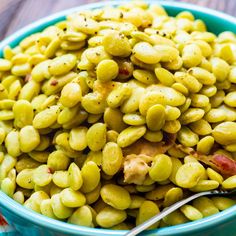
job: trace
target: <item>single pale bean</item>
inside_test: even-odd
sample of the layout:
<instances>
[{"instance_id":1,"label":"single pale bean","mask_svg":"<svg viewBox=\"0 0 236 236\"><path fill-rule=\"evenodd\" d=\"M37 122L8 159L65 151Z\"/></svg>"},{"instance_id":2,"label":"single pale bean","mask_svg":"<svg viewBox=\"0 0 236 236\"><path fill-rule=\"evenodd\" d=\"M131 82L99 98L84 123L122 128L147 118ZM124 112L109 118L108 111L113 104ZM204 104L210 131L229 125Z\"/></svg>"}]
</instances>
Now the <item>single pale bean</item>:
<instances>
[{"instance_id":1,"label":"single pale bean","mask_svg":"<svg viewBox=\"0 0 236 236\"><path fill-rule=\"evenodd\" d=\"M179 82L175 83L170 87L181 93L185 96L188 96L189 92L186 86L181 83L177 83Z\"/></svg>"},{"instance_id":2,"label":"single pale bean","mask_svg":"<svg viewBox=\"0 0 236 236\"><path fill-rule=\"evenodd\" d=\"M224 122L218 125L213 129L212 133L215 140L217 142L220 144L224 145L228 145L234 143L236 143L236 123L228 121L229 122Z\"/></svg>"},{"instance_id":3,"label":"single pale bean","mask_svg":"<svg viewBox=\"0 0 236 236\"><path fill-rule=\"evenodd\" d=\"M164 126L163 126L162 130L168 133L170 133L174 134L178 132L181 128L181 122L180 124L179 120L174 120L172 121L166 121Z\"/></svg>"},{"instance_id":4,"label":"single pale bean","mask_svg":"<svg viewBox=\"0 0 236 236\"><path fill-rule=\"evenodd\" d=\"M17 202L21 204L23 204L25 200L25 199L24 195L22 191L18 191L13 194L13 199Z\"/></svg>"},{"instance_id":5,"label":"single pale bean","mask_svg":"<svg viewBox=\"0 0 236 236\"><path fill-rule=\"evenodd\" d=\"M165 108L165 119L168 121L174 120L178 119L181 114L180 110L176 107L168 106L168 104Z\"/></svg>"},{"instance_id":6,"label":"single pale bean","mask_svg":"<svg viewBox=\"0 0 236 236\"><path fill-rule=\"evenodd\" d=\"M0 113L0 121L14 120L12 119L14 119L14 115L13 111L5 110L1 110Z\"/></svg>"},{"instance_id":7,"label":"single pale bean","mask_svg":"<svg viewBox=\"0 0 236 236\"><path fill-rule=\"evenodd\" d=\"M205 197L201 197L199 198L194 200L193 202L193 206L199 210L202 214L205 217L215 214L219 212L218 208L214 205L213 200L212 202L209 198Z\"/></svg>"},{"instance_id":8,"label":"single pale bean","mask_svg":"<svg viewBox=\"0 0 236 236\"><path fill-rule=\"evenodd\" d=\"M155 215L159 213L160 211L158 207L154 202L150 201L144 201L140 207L139 210L136 220L136 225L138 225L144 222ZM159 222L158 222L156 223L150 227L149 228L149 229L153 229L159 226Z\"/></svg>"},{"instance_id":9,"label":"single pale bean","mask_svg":"<svg viewBox=\"0 0 236 236\"><path fill-rule=\"evenodd\" d=\"M157 78L162 84L166 86L170 86L175 82L173 74L167 70L163 68L155 68L155 74Z\"/></svg>"},{"instance_id":10,"label":"single pale bean","mask_svg":"<svg viewBox=\"0 0 236 236\"><path fill-rule=\"evenodd\" d=\"M230 177L229 177L223 181L222 186L223 188L227 189L231 189L235 188L236 184L236 176L234 175Z\"/></svg>"},{"instance_id":11,"label":"single pale bean","mask_svg":"<svg viewBox=\"0 0 236 236\"><path fill-rule=\"evenodd\" d=\"M199 139L198 135L193 132L188 128L184 126L183 125L178 133L177 138L179 142L185 146L189 147L193 147L194 146L198 143Z\"/></svg>"},{"instance_id":12,"label":"single pale bean","mask_svg":"<svg viewBox=\"0 0 236 236\"><path fill-rule=\"evenodd\" d=\"M179 107L180 112L182 113L188 110L191 104L191 99L189 98L187 98L184 104Z\"/></svg>"},{"instance_id":13,"label":"single pale bean","mask_svg":"<svg viewBox=\"0 0 236 236\"><path fill-rule=\"evenodd\" d=\"M144 126L136 126L134 127L129 127L122 131L119 135L117 141L118 145L122 148L130 145L136 141L144 135L146 131L146 127Z\"/></svg>"},{"instance_id":14,"label":"single pale bean","mask_svg":"<svg viewBox=\"0 0 236 236\"><path fill-rule=\"evenodd\" d=\"M161 105L157 104L149 108L147 112L146 119L147 124L148 128L152 131L159 131L163 126L165 122L165 107ZM158 120L155 118L158 117Z\"/></svg>"},{"instance_id":15,"label":"single pale bean","mask_svg":"<svg viewBox=\"0 0 236 236\"><path fill-rule=\"evenodd\" d=\"M98 93L89 93L82 97L82 99L81 103L84 109L88 112L92 114L99 114L103 113L106 107L106 102L103 97Z\"/></svg>"},{"instance_id":16,"label":"single pale bean","mask_svg":"<svg viewBox=\"0 0 236 236\"><path fill-rule=\"evenodd\" d=\"M79 208L72 214L68 220L68 222L74 224L89 227L94 227L93 221L93 217L92 212L89 206L86 205Z\"/></svg>"},{"instance_id":17,"label":"single pale bean","mask_svg":"<svg viewBox=\"0 0 236 236\"><path fill-rule=\"evenodd\" d=\"M31 125L32 123L33 118L34 114L32 105L26 100L19 100L17 101L16 101L13 107L14 119L15 117L14 123L17 127L22 128L27 125Z\"/></svg>"},{"instance_id":18,"label":"single pale bean","mask_svg":"<svg viewBox=\"0 0 236 236\"><path fill-rule=\"evenodd\" d=\"M127 85L129 84L122 84L117 88L112 91L108 96L106 100L109 107L114 108L116 108L122 105L125 100L129 98L132 92L132 89Z\"/></svg>"},{"instance_id":19,"label":"single pale bean","mask_svg":"<svg viewBox=\"0 0 236 236\"><path fill-rule=\"evenodd\" d=\"M210 125L206 120L202 119L200 120L199 120L195 122L190 124L190 127L193 132L199 135L209 135L212 131L212 129Z\"/></svg>"},{"instance_id":20,"label":"single pale bean","mask_svg":"<svg viewBox=\"0 0 236 236\"><path fill-rule=\"evenodd\" d=\"M217 108L214 108L212 109L206 114L204 118L210 123L216 123L224 121L226 118L226 116L225 111Z\"/></svg>"},{"instance_id":21,"label":"single pale bean","mask_svg":"<svg viewBox=\"0 0 236 236\"><path fill-rule=\"evenodd\" d=\"M200 91L200 93L208 97L211 97L215 95L217 91L217 87L214 85L205 85L205 87L204 85Z\"/></svg>"},{"instance_id":22,"label":"single pale bean","mask_svg":"<svg viewBox=\"0 0 236 236\"><path fill-rule=\"evenodd\" d=\"M100 181L100 170L96 164L94 162L90 161L85 164L84 165L81 170L82 177L83 181L83 184L81 190L83 193L87 193L93 191L98 185Z\"/></svg>"},{"instance_id":23,"label":"single pale bean","mask_svg":"<svg viewBox=\"0 0 236 236\"><path fill-rule=\"evenodd\" d=\"M172 188L168 191L167 192L164 198L163 206L166 207L170 206L175 203L183 199L183 190L180 188L175 187L173 188Z\"/></svg>"},{"instance_id":24,"label":"single pale bean","mask_svg":"<svg viewBox=\"0 0 236 236\"><path fill-rule=\"evenodd\" d=\"M137 69L133 71L133 77L139 81L143 83L148 85L153 84L157 82L154 74L148 71L144 70Z\"/></svg>"},{"instance_id":25,"label":"single pale bean","mask_svg":"<svg viewBox=\"0 0 236 236\"><path fill-rule=\"evenodd\" d=\"M203 56L202 57L202 52L200 48L197 44L189 44L183 47L182 55L183 63L186 68L189 68L194 67L200 64L202 60Z\"/></svg>"},{"instance_id":26,"label":"single pale bean","mask_svg":"<svg viewBox=\"0 0 236 236\"><path fill-rule=\"evenodd\" d=\"M193 67L189 69L189 71L190 75L194 76L199 82L205 85L212 85L216 82L216 78L215 78L214 74L213 74L206 70L202 68L198 67Z\"/></svg>"},{"instance_id":27,"label":"single pale bean","mask_svg":"<svg viewBox=\"0 0 236 236\"><path fill-rule=\"evenodd\" d=\"M34 160L38 162L43 163L47 162L49 154L49 152L45 151L31 151L33 152L29 152L28 155Z\"/></svg>"},{"instance_id":28,"label":"single pale bean","mask_svg":"<svg viewBox=\"0 0 236 236\"><path fill-rule=\"evenodd\" d=\"M131 200L129 192L123 188L117 185L111 184L106 184L108 185L104 185L101 189L101 196L104 202L118 210L124 210L128 208L131 202Z\"/></svg>"},{"instance_id":29,"label":"single pale bean","mask_svg":"<svg viewBox=\"0 0 236 236\"><path fill-rule=\"evenodd\" d=\"M14 130L10 131L6 136L5 141L5 146L7 150L7 153L12 156L15 157L19 156L21 154L20 143L20 136L18 131L15 131Z\"/></svg>"},{"instance_id":30,"label":"single pale bean","mask_svg":"<svg viewBox=\"0 0 236 236\"><path fill-rule=\"evenodd\" d=\"M71 129L70 134L69 145L70 143L71 148L77 151L81 151L85 149L87 147L87 143L86 136L88 129L85 127L81 126L76 128Z\"/></svg>"},{"instance_id":31,"label":"single pale bean","mask_svg":"<svg viewBox=\"0 0 236 236\"><path fill-rule=\"evenodd\" d=\"M160 155L156 155L151 167L149 171L150 178L156 181L163 181L168 179L171 174L172 170L172 163L170 157L164 154L158 154Z\"/></svg>"},{"instance_id":32,"label":"single pale bean","mask_svg":"<svg viewBox=\"0 0 236 236\"><path fill-rule=\"evenodd\" d=\"M155 45L154 48L156 50L158 55L159 55L161 63L162 62L171 62L175 60L176 60L179 55L179 51L175 48L171 46L167 45Z\"/></svg>"},{"instance_id":33,"label":"single pale bean","mask_svg":"<svg viewBox=\"0 0 236 236\"><path fill-rule=\"evenodd\" d=\"M112 142L107 142L103 149L102 156L102 169L106 174L110 175L114 175L120 170L123 160L122 150L121 149L116 143Z\"/></svg>"},{"instance_id":34,"label":"single pale bean","mask_svg":"<svg viewBox=\"0 0 236 236\"><path fill-rule=\"evenodd\" d=\"M235 205L235 201L232 199L224 197L212 197L211 199L216 207L220 210L222 211L234 205Z\"/></svg>"},{"instance_id":35,"label":"single pale bean","mask_svg":"<svg viewBox=\"0 0 236 236\"><path fill-rule=\"evenodd\" d=\"M88 130L86 134L86 138L88 147L93 151L98 151L103 148L106 142L106 125L102 123L97 123L93 125L88 129Z\"/></svg>"},{"instance_id":36,"label":"single pale bean","mask_svg":"<svg viewBox=\"0 0 236 236\"><path fill-rule=\"evenodd\" d=\"M63 88L61 92L60 100L59 100L62 104L63 106L68 107L73 107L80 102L81 102L82 96L81 88L79 84L75 82L71 82L71 83L66 84Z\"/></svg>"},{"instance_id":37,"label":"single pale bean","mask_svg":"<svg viewBox=\"0 0 236 236\"><path fill-rule=\"evenodd\" d=\"M73 209L68 207L64 206L61 201L61 195L59 194L54 194L51 198L51 207L52 205L53 212L57 218L61 219L65 219L71 216L73 212Z\"/></svg>"},{"instance_id":38,"label":"single pale bean","mask_svg":"<svg viewBox=\"0 0 236 236\"><path fill-rule=\"evenodd\" d=\"M191 100L191 105L194 107L200 108L205 107L209 104L209 98L207 96L200 94L193 94L190 96Z\"/></svg>"},{"instance_id":39,"label":"single pale bean","mask_svg":"<svg viewBox=\"0 0 236 236\"><path fill-rule=\"evenodd\" d=\"M33 80L31 80L25 84L20 91L20 93L18 97L18 99L29 100L27 101L32 101L33 98L39 94L40 90L40 88L41 88L39 83L38 83Z\"/></svg>"},{"instance_id":40,"label":"single pale bean","mask_svg":"<svg viewBox=\"0 0 236 236\"><path fill-rule=\"evenodd\" d=\"M18 174L16 178L16 183L21 187L25 189L32 189L34 188L34 184L33 177L34 169L25 169L23 170L19 173Z\"/></svg>"},{"instance_id":41,"label":"single pale bean","mask_svg":"<svg viewBox=\"0 0 236 236\"><path fill-rule=\"evenodd\" d=\"M50 153L47 160L47 164L50 169L54 171L61 170L66 170L69 165L70 160L69 159L62 150L57 150L55 151Z\"/></svg>"},{"instance_id":42,"label":"single pale bean","mask_svg":"<svg viewBox=\"0 0 236 236\"><path fill-rule=\"evenodd\" d=\"M118 132L121 132L124 128L125 130L126 126L123 120L124 120L122 112L119 109L107 107L104 113L104 114L103 118L105 123L106 123L109 129L114 130Z\"/></svg>"},{"instance_id":43,"label":"single pale bean","mask_svg":"<svg viewBox=\"0 0 236 236\"><path fill-rule=\"evenodd\" d=\"M12 66L12 62L9 60L1 58L0 61L0 71L6 71L10 70Z\"/></svg>"},{"instance_id":44,"label":"single pale bean","mask_svg":"<svg viewBox=\"0 0 236 236\"><path fill-rule=\"evenodd\" d=\"M114 56L125 57L129 56L131 52L131 47L128 38L126 37L122 34L117 31L113 30L112 30L104 36L103 41L103 45L106 51L110 54Z\"/></svg>"},{"instance_id":45,"label":"single pale bean","mask_svg":"<svg viewBox=\"0 0 236 236\"><path fill-rule=\"evenodd\" d=\"M13 180L8 177L6 179L5 177L2 181L1 186L1 190L10 197L13 197L13 195L15 191L16 185L15 180Z\"/></svg>"},{"instance_id":46,"label":"single pale bean","mask_svg":"<svg viewBox=\"0 0 236 236\"><path fill-rule=\"evenodd\" d=\"M107 59L100 61L99 63L96 70L97 77L99 81L105 82L110 81L114 79L118 76L119 70L118 64L113 60ZM109 73L106 72L109 71Z\"/></svg>"},{"instance_id":47,"label":"single pale bean","mask_svg":"<svg viewBox=\"0 0 236 236\"><path fill-rule=\"evenodd\" d=\"M125 211L121 210L115 209L109 206L106 206L98 213L96 217L96 221L98 224L100 226L104 228L109 228L114 226L124 221L127 217L127 215Z\"/></svg>"},{"instance_id":48,"label":"single pale bean","mask_svg":"<svg viewBox=\"0 0 236 236\"><path fill-rule=\"evenodd\" d=\"M11 110L15 103L15 101L11 99L2 99L4 100L0 100L0 109L3 110Z\"/></svg>"},{"instance_id":49,"label":"single pale bean","mask_svg":"<svg viewBox=\"0 0 236 236\"><path fill-rule=\"evenodd\" d=\"M210 151L214 144L214 138L211 136L206 136L200 140L197 145L197 151L204 154L209 154Z\"/></svg>"},{"instance_id":50,"label":"single pale bean","mask_svg":"<svg viewBox=\"0 0 236 236\"><path fill-rule=\"evenodd\" d=\"M131 203L129 207L129 209L133 209L140 208L142 204L145 200L145 198L138 195L131 195Z\"/></svg>"},{"instance_id":51,"label":"single pale bean","mask_svg":"<svg viewBox=\"0 0 236 236\"><path fill-rule=\"evenodd\" d=\"M185 188L191 188L197 185L197 184L201 177L205 172L205 170L203 166L199 163L195 162L188 162L180 167L177 172L176 175L176 182L178 186Z\"/></svg>"},{"instance_id":52,"label":"single pale bean","mask_svg":"<svg viewBox=\"0 0 236 236\"><path fill-rule=\"evenodd\" d=\"M174 225L183 224L187 222L188 222L188 218L183 214L182 213L180 210L177 210L167 216L163 218L163 221L168 225Z\"/></svg>"},{"instance_id":53,"label":"single pale bean","mask_svg":"<svg viewBox=\"0 0 236 236\"><path fill-rule=\"evenodd\" d=\"M46 128L50 126L55 123L56 120L60 110L59 111L59 106L51 106L52 107L48 108L47 109L42 111L37 114L36 115L33 120L33 126L37 129L41 129Z\"/></svg>"},{"instance_id":54,"label":"single pale bean","mask_svg":"<svg viewBox=\"0 0 236 236\"><path fill-rule=\"evenodd\" d=\"M86 194L85 195L86 199L86 203L90 205L91 204L95 203L99 198L100 197L101 183L99 183L97 187L92 191Z\"/></svg>"},{"instance_id":55,"label":"single pale bean","mask_svg":"<svg viewBox=\"0 0 236 236\"><path fill-rule=\"evenodd\" d=\"M212 71L215 76L217 81L222 82L226 79L230 71L230 67L228 63L225 61L219 58L215 57L211 58L210 60L212 67Z\"/></svg>"},{"instance_id":56,"label":"single pale bean","mask_svg":"<svg viewBox=\"0 0 236 236\"><path fill-rule=\"evenodd\" d=\"M203 118L204 114L205 114L204 110L203 110L199 108L189 108L188 110L183 113L180 117L180 120L181 124L185 124L184 125L195 122Z\"/></svg>"},{"instance_id":57,"label":"single pale bean","mask_svg":"<svg viewBox=\"0 0 236 236\"><path fill-rule=\"evenodd\" d=\"M48 185L51 181L52 180L52 176L50 168L46 165L41 165L35 169L33 175L33 179L34 183L38 185L39 186L44 186Z\"/></svg>"},{"instance_id":58,"label":"single pale bean","mask_svg":"<svg viewBox=\"0 0 236 236\"><path fill-rule=\"evenodd\" d=\"M42 201L40 205L40 212L44 215L51 218L56 219L57 219L57 218L53 212L52 204L51 199L46 199Z\"/></svg>"},{"instance_id":59,"label":"single pale bean","mask_svg":"<svg viewBox=\"0 0 236 236\"><path fill-rule=\"evenodd\" d=\"M66 54L61 56L60 56L53 59L49 64L48 69L50 74L53 75L59 75L68 73L69 71L73 69L73 68L76 64L77 59L76 59L75 55L71 54Z\"/></svg>"},{"instance_id":60,"label":"single pale bean","mask_svg":"<svg viewBox=\"0 0 236 236\"><path fill-rule=\"evenodd\" d=\"M192 221L201 219L202 217L203 219L203 216L201 212L196 208L190 205L186 205L188 204L185 205L180 208L180 210L188 219Z\"/></svg>"},{"instance_id":61,"label":"single pale bean","mask_svg":"<svg viewBox=\"0 0 236 236\"><path fill-rule=\"evenodd\" d=\"M133 53L136 58L141 61L148 64L155 64L159 62L161 58L157 50L155 50L153 46L150 44L146 42L140 42L136 44L133 49Z\"/></svg>"},{"instance_id":62,"label":"single pale bean","mask_svg":"<svg viewBox=\"0 0 236 236\"><path fill-rule=\"evenodd\" d=\"M79 168L75 163L71 163L68 170L68 178L69 184L71 189L75 190L75 191L80 189L83 184L82 174L81 173Z\"/></svg>"},{"instance_id":63,"label":"single pale bean","mask_svg":"<svg viewBox=\"0 0 236 236\"><path fill-rule=\"evenodd\" d=\"M57 186L61 188L65 188L69 187L69 176L68 171L64 171L60 170L61 171L55 171L52 177L53 183Z\"/></svg>"},{"instance_id":64,"label":"single pale bean","mask_svg":"<svg viewBox=\"0 0 236 236\"><path fill-rule=\"evenodd\" d=\"M199 180L199 182L194 187L190 188L191 191L196 192L208 191L210 190L217 189L219 187L219 183L217 181L213 180Z\"/></svg>"},{"instance_id":65,"label":"single pale bean","mask_svg":"<svg viewBox=\"0 0 236 236\"><path fill-rule=\"evenodd\" d=\"M50 65L51 60L46 60L42 62L41 62L38 64L33 68L31 73L32 79L36 81L36 82L40 82L44 80L46 78L50 78L50 74L48 69L49 63Z\"/></svg>"},{"instance_id":66,"label":"single pale bean","mask_svg":"<svg viewBox=\"0 0 236 236\"><path fill-rule=\"evenodd\" d=\"M146 131L146 132L143 137L150 142L160 142L163 138L163 133L160 131L148 131L150 130Z\"/></svg>"},{"instance_id":67,"label":"single pale bean","mask_svg":"<svg viewBox=\"0 0 236 236\"><path fill-rule=\"evenodd\" d=\"M217 181L219 184L222 184L223 180L224 180L222 176L217 172L214 170L210 168L207 168L207 174L209 178L209 179Z\"/></svg>"},{"instance_id":68,"label":"single pale bean","mask_svg":"<svg viewBox=\"0 0 236 236\"><path fill-rule=\"evenodd\" d=\"M136 126L142 125L146 123L146 121L145 117L144 117L137 113L133 113L129 114L125 114L123 117L123 120L126 124Z\"/></svg>"},{"instance_id":69,"label":"single pale bean","mask_svg":"<svg viewBox=\"0 0 236 236\"><path fill-rule=\"evenodd\" d=\"M178 170L182 165L182 162L177 158L171 157L172 167L172 171L170 177L169 175L169 180L175 184L177 184L176 181L176 174Z\"/></svg>"},{"instance_id":70,"label":"single pale bean","mask_svg":"<svg viewBox=\"0 0 236 236\"><path fill-rule=\"evenodd\" d=\"M84 205L85 205L86 199L84 195L78 191L76 191L70 188L65 188L60 194L60 199L63 205L67 207L75 208L76 207L80 207Z\"/></svg>"},{"instance_id":71,"label":"single pale bean","mask_svg":"<svg viewBox=\"0 0 236 236\"><path fill-rule=\"evenodd\" d=\"M224 103L229 106L232 107L236 107L236 101L235 103L236 96L236 92L231 92L227 94L224 99Z\"/></svg>"},{"instance_id":72,"label":"single pale bean","mask_svg":"<svg viewBox=\"0 0 236 236\"><path fill-rule=\"evenodd\" d=\"M155 188L155 184L150 184L152 185L136 185L136 187L135 187L137 191L143 193L151 191Z\"/></svg>"},{"instance_id":73,"label":"single pale bean","mask_svg":"<svg viewBox=\"0 0 236 236\"><path fill-rule=\"evenodd\" d=\"M235 121L236 119L236 112L234 108L229 107L225 105L221 105L218 109L223 110L225 112L226 116L225 122L226 121Z\"/></svg>"},{"instance_id":74,"label":"single pale bean","mask_svg":"<svg viewBox=\"0 0 236 236\"><path fill-rule=\"evenodd\" d=\"M22 152L30 152L36 148L39 145L40 141L40 136L37 130L32 126L29 125L24 127L20 130L19 136L20 148Z\"/></svg>"}]
</instances>

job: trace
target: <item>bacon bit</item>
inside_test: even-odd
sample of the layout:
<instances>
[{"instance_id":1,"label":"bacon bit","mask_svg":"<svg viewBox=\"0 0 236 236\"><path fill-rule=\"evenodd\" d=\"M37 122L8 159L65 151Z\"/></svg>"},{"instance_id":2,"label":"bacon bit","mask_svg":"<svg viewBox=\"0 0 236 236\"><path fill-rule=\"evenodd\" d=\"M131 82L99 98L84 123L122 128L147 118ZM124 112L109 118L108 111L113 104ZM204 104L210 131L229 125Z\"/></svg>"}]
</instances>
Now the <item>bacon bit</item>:
<instances>
[{"instance_id":1,"label":"bacon bit","mask_svg":"<svg viewBox=\"0 0 236 236\"><path fill-rule=\"evenodd\" d=\"M119 68L119 74L128 76L129 74L129 73L128 69L124 68Z\"/></svg>"},{"instance_id":2,"label":"bacon bit","mask_svg":"<svg viewBox=\"0 0 236 236\"><path fill-rule=\"evenodd\" d=\"M54 80L51 81L50 85L55 86L58 84L58 81L54 79Z\"/></svg>"},{"instance_id":3,"label":"bacon bit","mask_svg":"<svg viewBox=\"0 0 236 236\"><path fill-rule=\"evenodd\" d=\"M204 155L197 152L192 148L181 146L183 145L176 145L177 148L189 155L191 155L197 159L198 160L210 166L214 169L218 171L222 174L228 176L236 175L236 161L231 159L226 156L222 154Z\"/></svg>"},{"instance_id":4,"label":"bacon bit","mask_svg":"<svg viewBox=\"0 0 236 236\"><path fill-rule=\"evenodd\" d=\"M1 213L0 215L0 226L3 226L8 225L8 224L5 219L1 216Z\"/></svg>"},{"instance_id":5,"label":"bacon bit","mask_svg":"<svg viewBox=\"0 0 236 236\"><path fill-rule=\"evenodd\" d=\"M48 168L47 172L48 174L52 174L53 172L51 168Z\"/></svg>"},{"instance_id":6,"label":"bacon bit","mask_svg":"<svg viewBox=\"0 0 236 236\"><path fill-rule=\"evenodd\" d=\"M31 74L27 74L24 79L25 84L26 83L31 80L32 80L32 78Z\"/></svg>"},{"instance_id":7,"label":"bacon bit","mask_svg":"<svg viewBox=\"0 0 236 236\"><path fill-rule=\"evenodd\" d=\"M233 160L222 154L214 154L211 158L210 160L222 174L230 176L236 175L236 162Z\"/></svg>"}]
</instances>

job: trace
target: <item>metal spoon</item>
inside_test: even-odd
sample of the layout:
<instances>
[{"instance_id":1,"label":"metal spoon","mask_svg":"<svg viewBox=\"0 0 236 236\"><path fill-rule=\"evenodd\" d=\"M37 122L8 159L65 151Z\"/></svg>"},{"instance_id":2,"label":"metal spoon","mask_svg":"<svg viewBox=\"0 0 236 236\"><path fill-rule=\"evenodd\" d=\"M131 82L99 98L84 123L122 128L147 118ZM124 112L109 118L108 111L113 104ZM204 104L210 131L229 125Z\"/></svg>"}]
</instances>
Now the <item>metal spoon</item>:
<instances>
[{"instance_id":1,"label":"metal spoon","mask_svg":"<svg viewBox=\"0 0 236 236\"><path fill-rule=\"evenodd\" d=\"M152 225L158 221L162 219L169 214L180 208L182 206L195 199L203 196L212 195L232 195L236 193L236 189L229 191L218 189L217 190L207 191L198 193L191 196L178 202L177 202L169 207L164 209L163 211L156 215L139 225L134 228L124 235L125 236L133 236L137 235Z\"/></svg>"}]
</instances>

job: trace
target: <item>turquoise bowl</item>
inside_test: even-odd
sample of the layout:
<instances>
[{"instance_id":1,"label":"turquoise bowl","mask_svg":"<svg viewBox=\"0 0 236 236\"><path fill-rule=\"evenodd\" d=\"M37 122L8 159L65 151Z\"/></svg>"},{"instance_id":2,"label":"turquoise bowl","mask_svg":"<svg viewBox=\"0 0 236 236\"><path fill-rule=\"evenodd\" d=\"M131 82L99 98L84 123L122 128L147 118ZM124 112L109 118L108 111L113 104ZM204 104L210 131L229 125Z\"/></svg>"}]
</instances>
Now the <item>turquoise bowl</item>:
<instances>
[{"instance_id":1,"label":"turquoise bowl","mask_svg":"<svg viewBox=\"0 0 236 236\"><path fill-rule=\"evenodd\" d=\"M73 225L51 219L27 209L23 207L0 191L0 210L9 222L16 228L19 233L16 235L33 236L57 236L70 235L85 236L89 235L94 236L117 236L124 235L126 231L118 230L97 229ZM155 230L147 231L141 235L176 236L190 235L193 236L236 236L236 205L224 211L209 217L194 222L190 222L182 225L168 227ZM207 23L208 30L217 34L223 31L232 31L236 34L236 19L223 13L189 4L165 1L156 2L163 6L170 15L174 16L182 11L187 10L193 13L195 17L203 20ZM119 1L113 1L111 2L103 2L86 5L63 11L45 18L33 23L26 27L18 31L0 43L0 56L1 58L4 46L9 45L13 47L17 45L22 39L34 33L42 30L48 26L65 19L65 16L73 12L86 9L93 9L100 8L104 6L112 5L114 6L123 3ZM148 3L152 3L152 1L147 0Z\"/></svg>"}]
</instances>

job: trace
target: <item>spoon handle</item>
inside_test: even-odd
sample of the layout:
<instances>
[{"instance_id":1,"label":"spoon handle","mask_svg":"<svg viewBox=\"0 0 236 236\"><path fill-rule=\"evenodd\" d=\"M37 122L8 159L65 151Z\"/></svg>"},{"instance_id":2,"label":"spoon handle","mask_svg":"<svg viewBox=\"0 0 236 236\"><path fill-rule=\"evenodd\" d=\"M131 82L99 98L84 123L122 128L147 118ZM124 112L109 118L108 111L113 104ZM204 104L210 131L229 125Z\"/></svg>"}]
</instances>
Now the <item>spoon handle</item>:
<instances>
[{"instance_id":1,"label":"spoon handle","mask_svg":"<svg viewBox=\"0 0 236 236\"><path fill-rule=\"evenodd\" d=\"M191 201L199 197L212 194L211 190L206 192L201 192L193 195L174 204L169 207L164 209L163 211L156 215L139 225L134 228L124 235L125 236L133 236L137 235L158 221L162 219L169 214L178 209L182 206Z\"/></svg>"}]
</instances>

